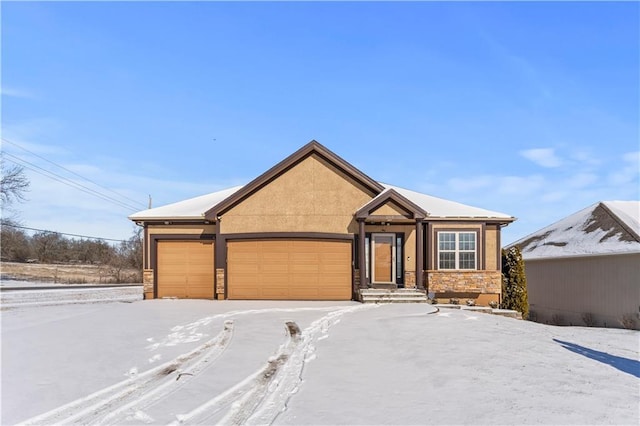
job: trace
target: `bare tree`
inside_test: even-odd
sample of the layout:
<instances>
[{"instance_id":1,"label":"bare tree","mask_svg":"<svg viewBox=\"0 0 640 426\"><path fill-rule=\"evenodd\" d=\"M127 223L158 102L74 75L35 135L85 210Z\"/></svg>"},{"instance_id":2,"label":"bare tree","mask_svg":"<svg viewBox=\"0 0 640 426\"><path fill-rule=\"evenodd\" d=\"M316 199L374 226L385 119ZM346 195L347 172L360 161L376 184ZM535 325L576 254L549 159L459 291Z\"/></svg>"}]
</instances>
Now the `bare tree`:
<instances>
[{"instance_id":1,"label":"bare tree","mask_svg":"<svg viewBox=\"0 0 640 426\"><path fill-rule=\"evenodd\" d=\"M29 236L21 229L15 226L17 224L13 220L3 218L1 227L0 228L0 253L2 260L23 262L32 257L32 250Z\"/></svg>"},{"instance_id":2,"label":"bare tree","mask_svg":"<svg viewBox=\"0 0 640 426\"><path fill-rule=\"evenodd\" d=\"M4 156L0 156L0 171L1 175L0 186L0 201L3 207L12 204L13 201L24 201L24 193L28 190L30 182L24 173L24 168L16 164L9 166L6 163Z\"/></svg>"}]
</instances>

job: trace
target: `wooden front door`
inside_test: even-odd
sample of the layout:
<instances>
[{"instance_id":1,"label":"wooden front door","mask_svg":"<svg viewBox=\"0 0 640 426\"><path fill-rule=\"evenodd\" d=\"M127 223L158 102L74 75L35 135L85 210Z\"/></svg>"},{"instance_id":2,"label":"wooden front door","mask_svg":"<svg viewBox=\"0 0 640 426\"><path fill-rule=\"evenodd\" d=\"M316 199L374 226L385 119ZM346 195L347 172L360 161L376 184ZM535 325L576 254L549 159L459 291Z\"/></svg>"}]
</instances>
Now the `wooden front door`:
<instances>
[{"instance_id":1,"label":"wooden front door","mask_svg":"<svg viewBox=\"0 0 640 426\"><path fill-rule=\"evenodd\" d=\"M372 237L372 262L373 278L372 283L391 284L395 284L395 239L394 234L373 234Z\"/></svg>"}]
</instances>

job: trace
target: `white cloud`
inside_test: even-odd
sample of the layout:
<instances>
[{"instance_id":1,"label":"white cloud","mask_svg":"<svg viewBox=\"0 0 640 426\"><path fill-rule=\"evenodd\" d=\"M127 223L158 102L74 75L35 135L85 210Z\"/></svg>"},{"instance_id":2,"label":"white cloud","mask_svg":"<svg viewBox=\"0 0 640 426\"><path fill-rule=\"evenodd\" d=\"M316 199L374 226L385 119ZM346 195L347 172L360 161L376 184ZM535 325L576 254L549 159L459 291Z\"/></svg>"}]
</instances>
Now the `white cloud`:
<instances>
[{"instance_id":1,"label":"white cloud","mask_svg":"<svg viewBox=\"0 0 640 426\"><path fill-rule=\"evenodd\" d=\"M601 164L601 160L593 155L590 149L584 148L574 149L570 154L571 159L583 166L597 166Z\"/></svg>"},{"instance_id":2,"label":"white cloud","mask_svg":"<svg viewBox=\"0 0 640 426\"><path fill-rule=\"evenodd\" d=\"M589 186L598 181L598 176L593 173L579 173L575 175L570 177L569 178L566 183L568 187L576 189L584 188Z\"/></svg>"},{"instance_id":3,"label":"white cloud","mask_svg":"<svg viewBox=\"0 0 640 426\"><path fill-rule=\"evenodd\" d=\"M521 197L538 193L546 184L544 177L537 175L530 176L506 176L498 178L496 188L498 193L502 195L517 195Z\"/></svg>"},{"instance_id":4,"label":"white cloud","mask_svg":"<svg viewBox=\"0 0 640 426\"><path fill-rule=\"evenodd\" d=\"M35 99L36 97L32 92L28 90L11 87L3 86L0 90L0 94L3 96L9 97L29 99Z\"/></svg>"},{"instance_id":5,"label":"white cloud","mask_svg":"<svg viewBox=\"0 0 640 426\"><path fill-rule=\"evenodd\" d=\"M626 153L622 157L622 165L616 171L611 173L608 179L611 184L616 185L622 185L631 183L636 179L640 173L640 151Z\"/></svg>"},{"instance_id":6,"label":"white cloud","mask_svg":"<svg viewBox=\"0 0 640 426\"><path fill-rule=\"evenodd\" d=\"M561 166L564 162L557 156L556 156L554 148L535 148L537 149L532 149L520 151L519 154L524 157L532 161L538 165L542 167L549 168L553 168Z\"/></svg>"},{"instance_id":7,"label":"white cloud","mask_svg":"<svg viewBox=\"0 0 640 426\"><path fill-rule=\"evenodd\" d=\"M475 191L481 189L493 187L495 181L495 177L484 175L471 178L453 178L448 180L447 183L448 187L457 192L470 192Z\"/></svg>"}]
</instances>

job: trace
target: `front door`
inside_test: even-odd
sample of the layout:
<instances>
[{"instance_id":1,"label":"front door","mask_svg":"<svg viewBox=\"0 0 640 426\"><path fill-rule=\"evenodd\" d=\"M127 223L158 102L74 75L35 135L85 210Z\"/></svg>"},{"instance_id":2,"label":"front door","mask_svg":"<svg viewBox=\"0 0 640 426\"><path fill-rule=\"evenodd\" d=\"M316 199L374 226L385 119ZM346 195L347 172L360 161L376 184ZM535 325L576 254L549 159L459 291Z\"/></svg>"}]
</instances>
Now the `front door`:
<instances>
[{"instance_id":1,"label":"front door","mask_svg":"<svg viewBox=\"0 0 640 426\"><path fill-rule=\"evenodd\" d=\"M383 234L372 234L372 266L373 276L372 284L395 284L396 271L395 252L395 234Z\"/></svg>"}]
</instances>

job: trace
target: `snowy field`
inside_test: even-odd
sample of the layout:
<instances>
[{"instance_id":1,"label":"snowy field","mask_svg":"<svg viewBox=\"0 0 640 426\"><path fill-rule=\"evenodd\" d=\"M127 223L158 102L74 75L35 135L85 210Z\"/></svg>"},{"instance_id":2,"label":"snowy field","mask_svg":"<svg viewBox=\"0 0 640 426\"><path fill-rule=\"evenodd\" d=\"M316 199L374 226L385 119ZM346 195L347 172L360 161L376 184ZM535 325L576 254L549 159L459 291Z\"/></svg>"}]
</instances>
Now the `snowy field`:
<instances>
[{"instance_id":1,"label":"snowy field","mask_svg":"<svg viewBox=\"0 0 640 426\"><path fill-rule=\"evenodd\" d=\"M550 326L487 314L435 308L426 304L364 305L353 302L260 302L181 300L153 300L128 303L103 303L24 307L2 311L1 424L280 424L285 425L320 424L638 424L640 396L639 331Z\"/></svg>"}]
</instances>

